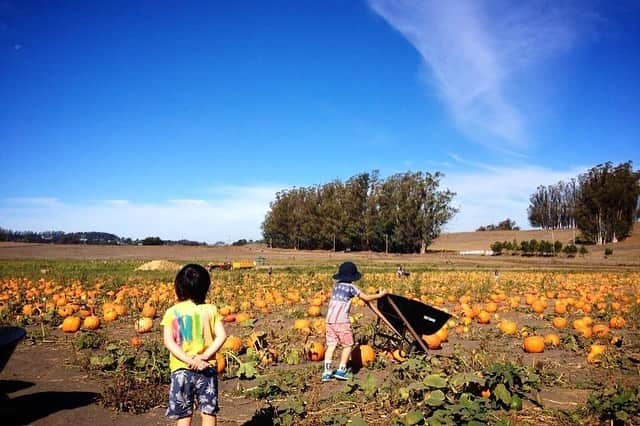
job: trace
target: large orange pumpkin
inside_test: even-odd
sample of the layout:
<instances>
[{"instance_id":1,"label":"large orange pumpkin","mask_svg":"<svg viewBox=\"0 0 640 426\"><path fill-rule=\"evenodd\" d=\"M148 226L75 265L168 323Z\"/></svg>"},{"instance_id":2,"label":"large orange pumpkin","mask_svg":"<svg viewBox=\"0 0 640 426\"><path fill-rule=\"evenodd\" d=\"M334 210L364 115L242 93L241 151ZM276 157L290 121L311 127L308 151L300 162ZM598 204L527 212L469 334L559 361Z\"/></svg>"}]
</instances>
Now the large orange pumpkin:
<instances>
[{"instance_id":1,"label":"large orange pumpkin","mask_svg":"<svg viewBox=\"0 0 640 426\"><path fill-rule=\"evenodd\" d=\"M104 321L106 322L110 322L115 321L118 317L117 311L114 309L112 310L108 310L104 312L103 317Z\"/></svg>"},{"instance_id":2,"label":"large orange pumpkin","mask_svg":"<svg viewBox=\"0 0 640 426\"><path fill-rule=\"evenodd\" d=\"M69 316L64 319L64 320L61 327L64 332L73 333L77 332L80 328L81 324L81 319L78 317L73 316Z\"/></svg>"},{"instance_id":3,"label":"large orange pumpkin","mask_svg":"<svg viewBox=\"0 0 640 426\"><path fill-rule=\"evenodd\" d=\"M529 336L524 339L523 344L523 348L525 352L532 353L540 353L544 351L544 339L540 336Z\"/></svg>"},{"instance_id":4,"label":"large orange pumpkin","mask_svg":"<svg viewBox=\"0 0 640 426\"><path fill-rule=\"evenodd\" d=\"M305 344L304 349L304 354L306 358L312 361L320 361L324 360L325 350L324 344L320 342L316 341L310 341Z\"/></svg>"},{"instance_id":5,"label":"large orange pumpkin","mask_svg":"<svg viewBox=\"0 0 640 426\"><path fill-rule=\"evenodd\" d=\"M374 363L376 358L376 353L373 347L366 345L360 345L354 349L352 353L352 361L355 367L358 368L364 367L370 365Z\"/></svg>"}]
</instances>

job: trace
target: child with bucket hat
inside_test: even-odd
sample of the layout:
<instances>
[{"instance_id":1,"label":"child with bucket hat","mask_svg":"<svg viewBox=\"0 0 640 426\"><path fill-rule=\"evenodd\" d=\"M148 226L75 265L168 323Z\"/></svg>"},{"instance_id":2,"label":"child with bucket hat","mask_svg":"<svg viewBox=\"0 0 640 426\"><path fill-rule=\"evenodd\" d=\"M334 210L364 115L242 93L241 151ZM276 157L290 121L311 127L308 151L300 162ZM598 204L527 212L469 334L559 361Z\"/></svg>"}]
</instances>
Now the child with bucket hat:
<instances>
[{"instance_id":1,"label":"child with bucket hat","mask_svg":"<svg viewBox=\"0 0 640 426\"><path fill-rule=\"evenodd\" d=\"M341 380L347 380L347 370L346 366L352 351L354 343L354 339L349 318L352 297L357 296L366 302L373 301L389 293L384 291L371 295L362 292L353 282L359 280L362 276L353 262L344 262L339 267L338 272L332 277L335 281L328 307L326 319L326 343L327 349L325 354L324 369L321 379L328 382L332 377ZM332 366L333 354L338 344L342 345L342 351L338 368L334 373Z\"/></svg>"}]
</instances>

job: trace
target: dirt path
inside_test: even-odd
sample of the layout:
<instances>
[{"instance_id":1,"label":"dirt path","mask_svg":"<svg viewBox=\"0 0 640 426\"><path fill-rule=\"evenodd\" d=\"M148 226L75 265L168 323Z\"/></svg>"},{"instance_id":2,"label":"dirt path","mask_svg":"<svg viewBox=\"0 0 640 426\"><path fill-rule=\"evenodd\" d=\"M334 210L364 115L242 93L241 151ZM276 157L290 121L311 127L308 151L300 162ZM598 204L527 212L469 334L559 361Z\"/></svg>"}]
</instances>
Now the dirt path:
<instances>
[{"instance_id":1,"label":"dirt path","mask_svg":"<svg viewBox=\"0 0 640 426\"><path fill-rule=\"evenodd\" d=\"M74 357L70 345L31 344L22 342L18 347L0 376L0 425L22 425L26 424L56 426L66 426L70 424L90 424L94 426L115 425L168 425L175 424L164 417L164 407L158 407L142 415L133 415L115 412L103 407L97 402L102 391L102 385L74 363ZM217 419L220 425L234 426L249 423L259 405L256 401L228 397L228 393L234 386L233 381L220 381L221 411ZM195 415L193 425L201 424L199 417Z\"/></svg>"}]
</instances>

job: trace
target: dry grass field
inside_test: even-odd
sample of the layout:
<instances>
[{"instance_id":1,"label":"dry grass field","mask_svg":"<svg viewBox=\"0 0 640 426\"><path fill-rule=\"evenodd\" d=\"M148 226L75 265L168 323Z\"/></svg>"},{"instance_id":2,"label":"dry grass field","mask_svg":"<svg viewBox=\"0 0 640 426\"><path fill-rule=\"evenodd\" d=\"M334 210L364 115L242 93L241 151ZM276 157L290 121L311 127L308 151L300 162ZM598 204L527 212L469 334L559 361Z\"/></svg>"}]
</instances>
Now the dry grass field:
<instances>
[{"instance_id":1,"label":"dry grass field","mask_svg":"<svg viewBox=\"0 0 640 426\"><path fill-rule=\"evenodd\" d=\"M86 259L105 260L144 260L163 259L179 261L196 261L204 263L212 261L252 260L260 256L266 259L265 266L282 267L311 265L316 266L334 266L346 259L363 262L374 268L391 268L398 264L416 267L439 268L540 268L581 269L606 268L640 268L640 226L636 226L631 236L622 242L600 246L588 246L589 254L569 259L563 256L551 258L513 256L507 255L498 256L460 255L459 251L476 250L487 250L494 241L548 240L552 239L550 231L495 231L454 233L444 234L434 241L426 255L393 253L312 251L279 249L271 249L262 245L251 245L236 247L151 246L98 246L4 243L0 243L0 259L59 259L82 260ZM564 243L570 242L573 237L572 231L554 231L553 238ZM613 249L613 256L605 257L604 252L607 247Z\"/></svg>"}]
</instances>

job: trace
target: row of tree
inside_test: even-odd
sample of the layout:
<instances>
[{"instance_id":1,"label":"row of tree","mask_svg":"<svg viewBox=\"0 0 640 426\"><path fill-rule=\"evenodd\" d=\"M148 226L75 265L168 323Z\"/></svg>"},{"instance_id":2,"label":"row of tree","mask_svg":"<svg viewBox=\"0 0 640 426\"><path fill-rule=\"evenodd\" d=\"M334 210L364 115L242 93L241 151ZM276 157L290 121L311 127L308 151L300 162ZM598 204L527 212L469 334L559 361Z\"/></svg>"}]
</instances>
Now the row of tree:
<instances>
[{"instance_id":1,"label":"row of tree","mask_svg":"<svg viewBox=\"0 0 640 426\"><path fill-rule=\"evenodd\" d=\"M491 231L512 231L510 230L516 231L521 229L517 226L515 221L508 218L496 224L492 224L480 226L476 231L478 232Z\"/></svg>"},{"instance_id":2,"label":"row of tree","mask_svg":"<svg viewBox=\"0 0 640 426\"><path fill-rule=\"evenodd\" d=\"M433 239L439 235L442 227L457 211L450 203L455 194L448 190L439 190L442 173L407 172L393 175L385 179L380 178L378 171L356 175L343 182L339 180L303 188L294 188L278 192L270 207L262 226L264 241L273 247L303 249L364 250L402 252L424 252Z\"/></svg>"},{"instance_id":3,"label":"row of tree","mask_svg":"<svg viewBox=\"0 0 640 426\"><path fill-rule=\"evenodd\" d=\"M587 241L598 244L617 241L629 235L635 222L640 218L639 198L640 194L640 172L634 171L630 161L614 167L611 162L596 166L568 183L561 182L546 187L540 186L535 193L531 195L528 215L531 226L547 229L579 229Z\"/></svg>"},{"instance_id":4,"label":"row of tree","mask_svg":"<svg viewBox=\"0 0 640 426\"><path fill-rule=\"evenodd\" d=\"M497 256L504 252L508 252L513 255L518 254L525 256L556 256L563 253L569 256L574 256L579 250L576 245L572 243L565 245L559 241L551 242L551 241L531 239L519 242L515 241L496 241L491 245L491 249ZM585 254L589 251L583 246L580 247L580 254Z\"/></svg>"}]
</instances>

